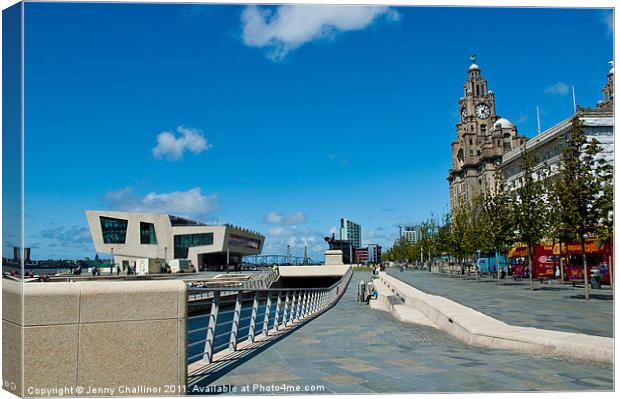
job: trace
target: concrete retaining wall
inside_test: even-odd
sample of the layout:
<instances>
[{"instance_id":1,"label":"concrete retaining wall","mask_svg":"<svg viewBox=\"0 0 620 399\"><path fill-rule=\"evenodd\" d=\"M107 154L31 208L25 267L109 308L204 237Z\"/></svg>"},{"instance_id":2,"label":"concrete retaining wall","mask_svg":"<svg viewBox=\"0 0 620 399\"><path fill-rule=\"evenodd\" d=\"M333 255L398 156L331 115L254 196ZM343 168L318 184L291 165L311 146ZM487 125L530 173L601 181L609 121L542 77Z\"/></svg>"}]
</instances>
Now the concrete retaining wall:
<instances>
[{"instance_id":1,"label":"concrete retaining wall","mask_svg":"<svg viewBox=\"0 0 620 399\"><path fill-rule=\"evenodd\" d=\"M4 388L20 396L139 396L161 395L172 396L178 394L178 386L186 383L186 353L187 293L185 283L176 280L154 281L109 281L33 283L23 284L23 299L21 295L22 283L3 279L3 372Z\"/></svg>"},{"instance_id":2,"label":"concrete retaining wall","mask_svg":"<svg viewBox=\"0 0 620 399\"><path fill-rule=\"evenodd\" d=\"M609 363L613 363L614 357L614 339L612 338L515 326L510 325L443 297L427 294L408 285L385 273L381 273L380 279L392 292L396 293L403 299L405 304L419 310L432 322L439 328L467 343L472 345L523 352L531 354L548 355L571 359Z\"/></svg>"},{"instance_id":3,"label":"concrete retaining wall","mask_svg":"<svg viewBox=\"0 0 620 399\"><path fill-rule=\"evenodd\" d=\"M343 277L351 267L350 265L342 265L331 265L309 266L283 266L278 268L278 272L281 277L306 277L310 278L315 277Z\"/></svg>"}]
</instances>

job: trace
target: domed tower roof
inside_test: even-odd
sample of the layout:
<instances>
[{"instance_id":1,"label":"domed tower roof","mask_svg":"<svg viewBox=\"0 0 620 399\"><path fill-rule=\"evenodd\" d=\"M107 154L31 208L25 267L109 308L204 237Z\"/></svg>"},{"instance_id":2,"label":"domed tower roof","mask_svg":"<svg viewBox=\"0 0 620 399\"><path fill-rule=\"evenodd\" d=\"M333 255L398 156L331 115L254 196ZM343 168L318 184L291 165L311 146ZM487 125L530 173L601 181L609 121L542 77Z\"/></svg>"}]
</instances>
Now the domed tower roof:
<instances>
[{"instance_id":1,"label":"domed tower roof","mask_svg":"<svg viewBox=\"0 0 620 399\"><path fill-rule=\"evenodd\" d=\"M500 118L495 122L494 127L507 128L512 128L513 126L513 124L508 120L504 118Z\"/></svg>"},{"instance_id":2,"label":"domed tower roof","mask_svg":"<svg viewBox=\"0 0 620 399\"><path fill-rule=\"evenodd\" d=\"M476 62L477 58L475 54L472 54L470 57L471 64L469 68L468 69L468 76L470 80L480 78L481 74L480 69Z\"/></svg>"},{"instance_id":3,"label":"domed tower roof","mask_svg":"<svg viewBox=\"0 0 620 399\"><path fill-rule=\"evenodd\" d=\"M614 74L614 61L609 61L610 66L611 64L611 69L609 70L608 75L609 76Z\"/></svg>"}]
</instances>

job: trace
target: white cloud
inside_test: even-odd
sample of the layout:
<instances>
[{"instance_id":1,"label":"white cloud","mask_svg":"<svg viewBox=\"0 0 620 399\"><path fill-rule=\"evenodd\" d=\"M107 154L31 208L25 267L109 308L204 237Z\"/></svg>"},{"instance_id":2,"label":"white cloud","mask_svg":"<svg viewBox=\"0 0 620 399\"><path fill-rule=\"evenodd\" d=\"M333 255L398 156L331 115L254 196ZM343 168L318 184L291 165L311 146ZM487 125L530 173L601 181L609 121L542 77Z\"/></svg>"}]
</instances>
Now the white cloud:
<instances>
[{"instance_id":1,"label":"white cloud","mask_svg":"<svg viewBox=\"0 0 620 399\"><path fill-rule=\"evenodd\" d=\"M143 197L136 196L130 186L121 190L107 193L104 199L113 210L137 212L171 213L184 214L203 214L213 212L218 209L218 196L215 194L207 196L202 194L202 189L197 187L186 191L176 191L165 193L159 193L151 192Z\"/></svg>"},{"instance_id":2,"label":"white cloud","mask_svg":"<svg viewBox=\"0 0 620 399\"><path fill-rule=\"evenodd\" d=\"M268 49L268 57L277 61L285 58L289 52L311 41L334 37L339 32L361 30L366 28L381 17L394 21L400 19L400 14L387 6L334 6L300 5L277 6L275 10L253 6L247 6L241 14L242 30L242 38L245 45Z\"/></svg>"},{"instance_id":3,"label":"white cloud","mask_svg":"<svg viewBox=\"0 0 620 399\"><path fill-rule=\"evenodd\" d=\"M566 84L562 82L558 82L544 89L544 93L555 95L559 95L563 96L567 94L569 90L569 86Z\"/></svg>"},{"instance_id":4,"label":"white cloud","mask_svg":"<svg viewBox=\"0 0 620 399\"><path fill-rule=\"evenodd\" d=\"M265 242L263 250L264 253L281 254L286 254L287 246L290 246L292 256L302 256L306 244L309 256L315 260L319 260L323 258L324 252L329 248L324 239L325 234L311 229L307 227L289 226L291 227L277 227L268 230L268 236Z\"/></svg>"},{"instance_id":5,"label":"white cloud","mask_svg":"<svg viewBox=\"0 0 620 399\"><path fill-rule=\"evenodd\" d=\"M611 12L604 12L603 17L603 22L607 28L607 33L613 36L614 28L614 24L613 11Z\"/></svg>"},{"instance_id":6,"label":"white cloud","mask_svg":"<svg viewBox=\"0 0 620 399\"><path fill-rule=\"evenodd\" d=\"M52 241L46 246L51 247L58 247L65 248L70 247L88 250L92 250L92 240L88 227L78 227L80 226L67 227L61 226L63 227L55 227L43 230L35 237Z\"/></svg>"},{"instance_id":7,"label":"white cloud","mask_svg":"<svg viewBox=\"0 0 620 399\"><path fill-rule=\"evenodd\" d=\"M527 113L523 113L519 115L516 121L518 123L524 123L529 120L529 115Z\"/></svg>"},{"instance_id":8,"label":"white cloud","mask_svg":"<svg viewBox=\"0 0 620 399\"><path fill-rule=\"evenodd\" d=\"M290 214L287 216L277 212L270 212L266 214L264 219L265 223L274 224L283 224L292 225L300 223L305 221L305 214L302 212L297 212Z\"/></svg>"},{"instance_id":9,"label":"white cloud","mask_svg":"<svg viewBox=\"0 0 620 399\"><path fill-rule=\"evenodd\" d=\"M173 133L165 131L158 134L157 139L157 145L153 148L152 152L155 157L159 159L176 160L182 159L184 152L187 150L195 154L197 154L212 148L212 145L208 144L207 140L204 136L202 130L180 126L177 129L178 136Z\"/></svg>"},{"instance_id":10,"label":"white cloud","mask_svg":"<svg viewBox=\"0 0 620 399\"><path fill-rule=\"evenodd\" d=\"M338 162L338 163L342 168L346 167L349 163L349 159L347 158L342 158L340 157L336 154L330 154L329 157L330 161Z\"/></svg>"},{"instance_id":11,"label":"white cloud","mask_svg":"<svg viewBox=\"0 0 620 399\"><path fill-rule=\"evenodd\" d=\"M282 237L290 233L283 227L274 227L276 228L272 228L268 229L268 233L270 236L277 237Z\"/></svg>"}]
</instances>

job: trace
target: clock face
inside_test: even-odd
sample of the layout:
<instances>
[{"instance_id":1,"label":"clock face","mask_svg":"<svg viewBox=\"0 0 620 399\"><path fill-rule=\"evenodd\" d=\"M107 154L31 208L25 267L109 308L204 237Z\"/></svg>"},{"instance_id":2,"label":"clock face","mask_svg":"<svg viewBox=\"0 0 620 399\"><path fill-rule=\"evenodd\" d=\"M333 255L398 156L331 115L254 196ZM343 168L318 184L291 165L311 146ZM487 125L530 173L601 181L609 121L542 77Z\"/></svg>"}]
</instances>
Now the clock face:
<instances>
[{"instance_id":1,"label":"clock face","mask_svg":"<svg viewBox=\"0 0 620 399\"><path fill-rule=\"evenodd\" d=\"M477 117L481 119L487 119L490 115L490 109L488 105L484 103L480 103L482 104L477 105L475 110L476 114Z\"/></svg>"},{"instance_id":2,"label":"clock face","mask_svg":"<svg viewBox=\"0 0 620 399\"><path fill-rule=\"evenodd\" d=\"M464 120L467 118L467 112L466 108L462 108L461 111L461 119Z\"/></svg>"}]
</instances>

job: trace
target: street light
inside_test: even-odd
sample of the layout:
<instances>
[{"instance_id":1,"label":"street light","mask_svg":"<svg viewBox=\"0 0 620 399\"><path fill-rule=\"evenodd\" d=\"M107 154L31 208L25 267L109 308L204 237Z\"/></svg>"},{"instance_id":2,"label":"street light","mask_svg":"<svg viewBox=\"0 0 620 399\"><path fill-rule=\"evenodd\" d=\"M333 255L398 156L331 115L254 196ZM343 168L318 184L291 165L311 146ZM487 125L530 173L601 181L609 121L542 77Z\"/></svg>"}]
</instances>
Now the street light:
<instances>
[{"instance_id":1,"label":"street light","mask_svg":"<svg viewBox=\"0 0 620 399\"><path fill-rule=\"evenodd\" d=\"M402 265L402 225L398 225L399 229L399 241L398 239L399 245L399 267L401 263Z\"/></svg>"}]
</instances>

